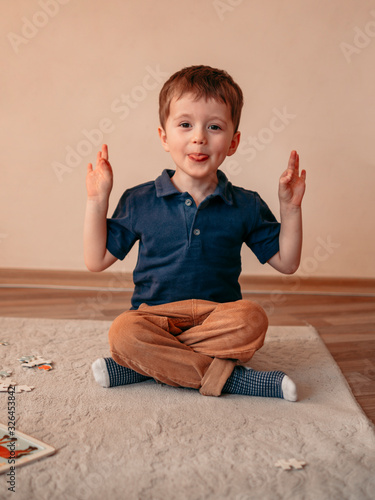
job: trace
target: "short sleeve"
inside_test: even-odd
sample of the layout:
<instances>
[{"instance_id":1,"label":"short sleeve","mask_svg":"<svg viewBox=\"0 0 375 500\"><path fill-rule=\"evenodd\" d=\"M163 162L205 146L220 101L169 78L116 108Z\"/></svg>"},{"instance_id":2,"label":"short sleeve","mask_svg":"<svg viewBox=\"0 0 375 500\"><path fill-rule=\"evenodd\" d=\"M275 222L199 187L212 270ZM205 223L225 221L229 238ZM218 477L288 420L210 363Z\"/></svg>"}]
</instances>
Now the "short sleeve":
<instances>
[{"instance_id":1,"label":"short sleeve","mask_svg":"<svg viewBox=\"0 0 375 500\"><path fill-rule=\"evenodd\" d=\"M122 261L139 238L134 231L132 221L132 197L130 191L125 191L120 200L111 218L107 218L107 244L106 246L110 253Z\"/></svg>"},{"instance_id":2,"label":"short sleeve","mask_svg":"<svg viewBox=\"0 0 375 500\"><path fill-rule=\"evenodd\" d=\"M267 205L257 193L255 193L255 200L256 204L255 217L250 231L247 236L245 242L247 245L253 252L261 263L264 264L279 251L279 242L280 224L275 217Z\"/></svg>"}]
</instances>

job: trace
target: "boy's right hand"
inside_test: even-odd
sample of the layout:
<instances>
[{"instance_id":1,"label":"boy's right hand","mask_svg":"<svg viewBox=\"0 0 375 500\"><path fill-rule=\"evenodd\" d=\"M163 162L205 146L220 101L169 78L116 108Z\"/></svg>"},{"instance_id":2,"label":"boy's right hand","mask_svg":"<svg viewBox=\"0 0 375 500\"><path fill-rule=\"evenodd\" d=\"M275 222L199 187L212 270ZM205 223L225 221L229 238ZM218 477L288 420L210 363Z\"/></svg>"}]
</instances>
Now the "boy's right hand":
<instances>
[{"instance_id":1,"label":"boy's right hand","mask_svg":"<svg viewBox=\"0 0 375 500\"><path fill-rule=\"evenodd\" d=\"M87 172L86 183L88 198L103 201L108 201L113 184L113 174L111 166L108 160L108 149L107 145L103 144L102 149L97 155L96 167L94 170L92 164L90 163L87 168Z\"/></svg>"}]
</instances>

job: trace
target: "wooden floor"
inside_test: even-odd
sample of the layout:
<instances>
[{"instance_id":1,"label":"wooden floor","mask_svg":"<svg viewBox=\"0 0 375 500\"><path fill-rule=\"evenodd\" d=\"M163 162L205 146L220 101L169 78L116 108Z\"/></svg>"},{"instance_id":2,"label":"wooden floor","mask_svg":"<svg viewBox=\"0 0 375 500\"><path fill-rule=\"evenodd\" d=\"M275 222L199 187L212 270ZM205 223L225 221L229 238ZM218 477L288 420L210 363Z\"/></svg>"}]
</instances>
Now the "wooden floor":
<instances>
[{"instance_id":1,"label":"wooden floor","mask_svg":"<svg viewBox=\"0 0 375 500\"><path fill-rule=\"evenodd\" d=\"M266 309L271 325L304 325L309 324L315 327L342 371L351 388L356 399L370 420L375 424L375 280L327 279L303 279L295 277L281 277L274 278L244 277L241 281L244 298L257 301ZM0 316L111 320L130 306L132 283L131 276L127 274L109 273L94 274L87 272L41 271L0 269Z\"/></svg>"}]
</instances>

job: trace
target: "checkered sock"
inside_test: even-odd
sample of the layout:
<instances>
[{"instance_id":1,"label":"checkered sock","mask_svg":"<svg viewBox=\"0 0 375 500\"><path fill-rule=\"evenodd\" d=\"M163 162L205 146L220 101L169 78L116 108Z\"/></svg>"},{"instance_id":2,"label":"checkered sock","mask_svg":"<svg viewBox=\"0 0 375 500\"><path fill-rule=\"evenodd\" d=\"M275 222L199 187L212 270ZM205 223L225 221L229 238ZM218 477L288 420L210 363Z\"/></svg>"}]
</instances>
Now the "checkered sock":
<instances>
[{"instance_id":1,"label":"checkered sock","mask_svg":"<svg viewBox=\"0 0 375 500\"><path fill-rule=\"evenodd\" d=\"M131 369L118 364L111 358L99 358L92 365L92 370L96 381L103 387L112 387L122 385L127 385L141 382L151 379L136 372Z\"/></svg>"},{"instance_id":2,"label":"checkered sock","mask_svg":"<svg viewBox=\"0 0 375 500\"><path fill-rule=\"evenodd\" d=\"M283 398L292 401L296 401L297 397L296 387L292 380L280 371L273 371L267 372L257 371L240 366L236 366L225 384L223 388L222 393L236 394L252 396L269 397Z\"/></svg>"}]
</instances>

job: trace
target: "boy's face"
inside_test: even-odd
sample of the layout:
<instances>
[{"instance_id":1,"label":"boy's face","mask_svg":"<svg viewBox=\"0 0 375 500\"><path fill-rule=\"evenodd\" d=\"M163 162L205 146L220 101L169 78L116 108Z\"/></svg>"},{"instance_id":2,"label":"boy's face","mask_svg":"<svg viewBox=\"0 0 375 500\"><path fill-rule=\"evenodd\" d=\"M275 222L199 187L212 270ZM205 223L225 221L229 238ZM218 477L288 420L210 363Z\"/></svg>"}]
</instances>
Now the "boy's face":
<instances>
[{"instance_id":1,"label":"boy's face","mask_svg":"<svg viewBox=\"0 0 375 500\"><path fill-rule=\"evenodd\" d=\"M206 100L204 98L197 100L193 94L185 94L179 99L173 98L170 105L170 113L165 124L165 128L159 128L159 133L164 149L170 153L176 166L176 174L182 175L201 181L212 180L212 174L216 174L217 170L227 156L233 155L239 145L240 132L234 133L234 128L229 107L224 103L212 99Z\"/></svg>"}]
</instances>

